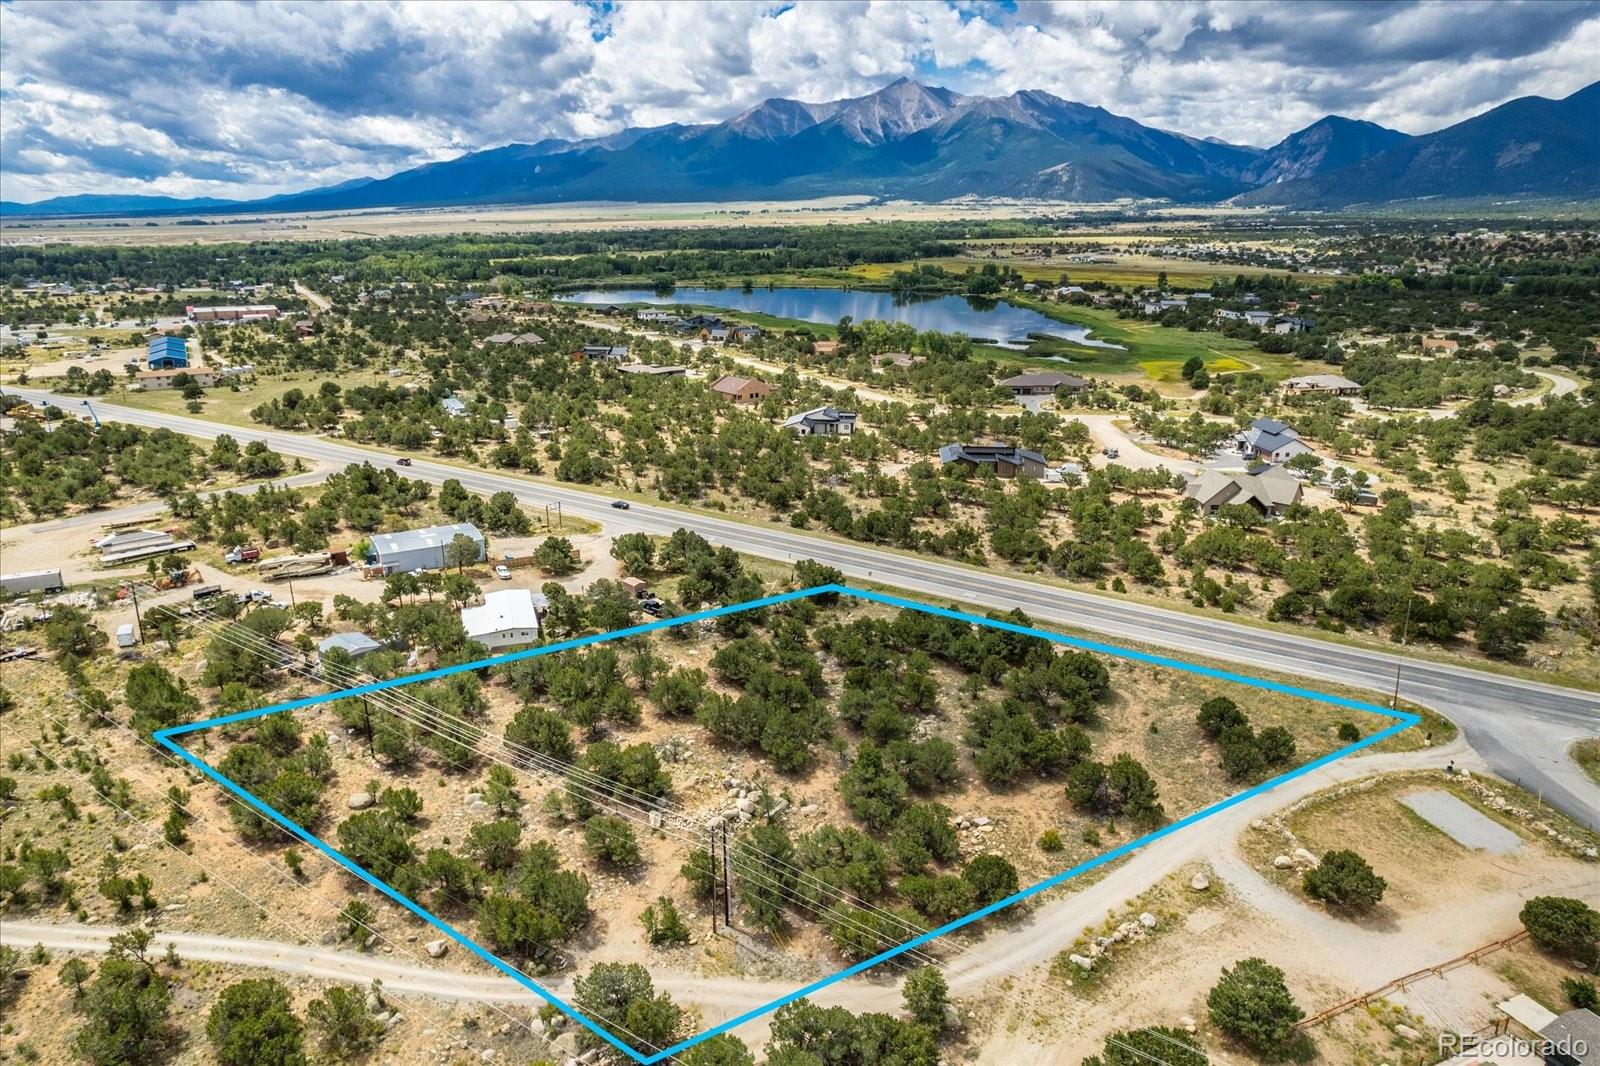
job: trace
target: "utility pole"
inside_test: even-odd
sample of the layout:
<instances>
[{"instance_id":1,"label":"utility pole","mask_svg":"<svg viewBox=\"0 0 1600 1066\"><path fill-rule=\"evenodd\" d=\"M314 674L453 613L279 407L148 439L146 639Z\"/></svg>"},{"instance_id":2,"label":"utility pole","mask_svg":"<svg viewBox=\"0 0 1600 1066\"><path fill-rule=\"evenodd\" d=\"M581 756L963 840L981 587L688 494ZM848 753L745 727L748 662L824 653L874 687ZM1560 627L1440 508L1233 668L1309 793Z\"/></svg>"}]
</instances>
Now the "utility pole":
<instances>
[{"instance_id":1,"label":"utility pole","mask_svg":"<svg viewBox=\"0 0 1600 1066\"><path fill-rule=\"evenodd\" d=\"M141 645L145 643L144 633L138 597L137 588L135 584L129 583L129 587L131 594L136 617L136 628L139 642Z\"/></svg>"},{"instance_id":2,"label":"utility pole","mask_svg":"<svg viewBox=\"0 0 1600 1066\"><path fill-rule=\"evenodd\" d=\"M1401 638L1401 658L1397 660L1393 693L1391 703L1391 710L1397 710L1398 706L1401 672L1403 665L1403 650L1408 639L1409 621L1415 594L1414 589L1408 597Z\"/></svg>"},{"instance_id":3,"label":"utility pole","mask_svg":"<svg viewBox=\"0 0 1600 1066\"><path fill-rule=\"evenodd\" d=\"M721 827L724 886L723 893L724 923L731 928L731 873L726 824Z\"/></svg>"},{"instance_id":4,"label":"utility pole","mask_svg":"<svg viewBox=\"0 0 1600 1066\"><path fill-rule=\"evenodd\" d=\"M713 935L717 935L717 914L719 903L718 897L719 893L719 881L715 874L716 860L716 832L708 823L708 850L713 878L713 904L711 912L712 928Z\"/></svg>"},{"instance_id":5,"label":"utility pole","mask_svg":"<svg viewBox=\"0 0 1600 1066\"><path fill-rule=\"evenodd\" d=\"M296 606L294 593L292 579L287 579L287 585L291 603L291 610Z\"/></svg>"}]
</instances>

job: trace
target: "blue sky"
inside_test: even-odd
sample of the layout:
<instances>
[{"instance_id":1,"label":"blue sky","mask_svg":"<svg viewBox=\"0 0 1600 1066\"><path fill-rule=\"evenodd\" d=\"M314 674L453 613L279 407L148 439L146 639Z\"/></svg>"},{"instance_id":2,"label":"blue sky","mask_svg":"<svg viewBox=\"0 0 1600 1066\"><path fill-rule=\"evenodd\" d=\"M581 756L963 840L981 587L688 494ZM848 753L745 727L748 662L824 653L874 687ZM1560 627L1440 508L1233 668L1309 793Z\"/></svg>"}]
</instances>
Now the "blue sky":
<instances>
[{"instance_id":1,"label":"blue sky","mask_svg":"<svg viewBox=\"0 0 1600 1066\"><path fill-rule=\"evenodd\" d=\"M1600 43L1600 3L1582 2L1304 2L1209 0L976 3L841 1L823 3L487 2L196 3L6 0L0 4L0 197L24 201L81 192L250 197L375 175L508 142L601 135L632 125L723 120L771 95L820 100L859 95L904 75L973 94L1042 89L1181 133L1266 145L1330 112L1372 120L1413 133L1427 132L1520 95L1564 96L1595 79Z\"/></svg>"}]
</instances>

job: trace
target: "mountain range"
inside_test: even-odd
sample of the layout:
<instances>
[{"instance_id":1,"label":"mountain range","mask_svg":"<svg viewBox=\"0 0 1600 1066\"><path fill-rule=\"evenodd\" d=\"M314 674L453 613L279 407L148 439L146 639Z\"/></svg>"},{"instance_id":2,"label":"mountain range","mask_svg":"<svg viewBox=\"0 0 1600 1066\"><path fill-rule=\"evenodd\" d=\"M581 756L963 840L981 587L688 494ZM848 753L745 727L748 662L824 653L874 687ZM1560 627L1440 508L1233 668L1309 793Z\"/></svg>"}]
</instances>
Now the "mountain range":
<instances>
[{"instance_id":1,"label":"mountain range","mask_svg":"<svg viewBox=\"0 0 1600 1066\"><path fill-rule=\"evenodd\" d=\"M748 199L792 199L844 194L924 200L1005 197L1101 202L1126 198L1335 209L1430 198L1504 197L1582 199L1600 194L1600 81L1561 100L1525 96L1431 134L1413 136L1369 122L1329 115L1266 149L1186 136L1032 89L997 97L971 96L902 79L866 96L820 103L772 98L722 123L631 128L602 138L509 144L371 179L251 201L80 195L27 204L0 203L4 216L342 210L365 208L599 201L661 202Z\"/></svg>"}]
</instances>

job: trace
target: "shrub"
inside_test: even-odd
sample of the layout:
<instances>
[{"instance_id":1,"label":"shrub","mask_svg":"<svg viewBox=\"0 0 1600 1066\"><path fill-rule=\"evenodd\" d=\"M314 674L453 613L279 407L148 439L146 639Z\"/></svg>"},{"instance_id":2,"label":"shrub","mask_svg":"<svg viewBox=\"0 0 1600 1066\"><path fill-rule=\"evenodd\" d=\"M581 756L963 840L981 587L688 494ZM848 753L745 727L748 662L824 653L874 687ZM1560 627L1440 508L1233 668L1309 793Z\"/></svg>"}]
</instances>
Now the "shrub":
<instances>
[{"instance_id":1,"label":"shrub","mask_svg":"<svg viewBox=\"0 0 1600 1066\"><path fill-rule=\"evenodd\" d=\"M1037 844L1041 850L1050 853L1060 852L1065 846L1059 830L1051 829L1042 833Z\"/></svg>"},{"instance_id":2,"label":"shrub","mask_svg":"<svg viewBox=\"0 0 1600 1066\"><path fill-rule=\"evenodd\" d=\"M1597 939L1600 935L1600 913L1579 900L1561 897L1536 897L1525 904L1520 913L1520 920L1536 945L1549 952L1566 956L1585 964L1596 962Z\"/></svg>"},{"instance_id":3,"label":"shrub","mask_svg":"<svg viewBox=\"0 0 1600 1066\"><path fill-rule=\"evenodd\" d=\"M596 815L588 820L584 829L585 848L589 855L607 865L620 869L636 866L641 858L637 840L631 828L625 820L612 815Z\"/></svg>"},{"instance_id":4,"label":"shrub","mask_svg":"<svg viewBox=\"0 0 1600 1066\"><path fill-rule=\"evenodd\" d=\"M686 944L690 938L690 932L674 902L669 896L661 896L653 903L646 907L640 918L652 945Z\"/></svg>"},{"instance_id":5,"label":"shrub","mask_svg":"<svg viewBox=\"0 0 1600 1066\"><path fill-rule=\"evenodd\" d=\"M1210 1020L1220 1029L1264 1057L1285 1054L1301 1037L1294 1026L1304 1015L1287 989L1282 971L1258 958L1248 958L1237 963L1232 969L1224 968L1221 978L1207 996Z\"/></svg>"},{"instance_id":6,"label":"shrub","mask_svg":"<svg viewBox=\"0 0 1600 1066\"><path fill-rule=\"evenodd\" d=\"M1364 858L1349 849L1327 852L1318 866L1306 872L1303 878L1303 890L1313 898L1330 905L1357 910L1366 910L1380 902L1387 886L1386 880L1376 874Z\"/></svg>"}]
</instances>

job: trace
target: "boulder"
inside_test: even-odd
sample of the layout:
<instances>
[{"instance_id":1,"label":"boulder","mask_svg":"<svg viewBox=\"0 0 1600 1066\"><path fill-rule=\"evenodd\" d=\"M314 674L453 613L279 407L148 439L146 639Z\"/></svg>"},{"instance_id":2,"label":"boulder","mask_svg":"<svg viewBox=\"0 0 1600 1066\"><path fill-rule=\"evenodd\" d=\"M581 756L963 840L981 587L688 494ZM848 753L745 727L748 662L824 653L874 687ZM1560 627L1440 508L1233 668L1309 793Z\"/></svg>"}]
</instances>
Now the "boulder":
<instances>
[{"instance_id":1,"label":"boulder","mask_svg":"<svg viewBox=\"0 0 1600 1066\"><path fill-rule=\"evenodd\" d=\"M1277 869L1283 870L1293 868L1294 862L1288 855L1280 854L1273 859L1273 866Z\"/></svg>"},{"instance_id":2,"label":"boulder","mask_svg":"<svg viewBox=\"0 0 1600 1066\"><path fill-rule=\"evenodd\" d=\"M1204 872L1197 872L1190 881L1190 888L1194 891L1205 891L1209 889L1210 885L1210 881Z\"/></svg>"},{"instance_id":3,"label":"boulder","mask_svg":"<svg viewBox=\"0 0 1600 1066\"><path fill-rule=\"evenodd\" d=\"M1296 848L1293 853L1293 859L1296 865L1312 867L1319 865L1319 861L1315 855L1305 848Z\"/></svg>"},{"instance_id":4,"label":"boulder","mask_svg":"<svg viewBox=\"0 0 1600 1066\"><path fill-rule=\"evenodd\" d=\"M1396 1035L1405 1040L1410 1041L1420 1041L1424 1038L1422 1034L1410 1026L1403 1024L1397 1024L1392 1028Z\"/></svg>"},{"instance_id":5,"label":"boulder","mask_svg":"<svg viewBox=\"0 0 1600 1066\"><path fill-rule=\"evenodd\" d=\"M1191 1016L1186 1015L1179 1018L1179 1026L1187 1032L1191 1034L1197 1032L1197 1021Z\"/></svg>"},{"instance_id":6,"label":"boulder","mask_svg":"<svg viewBox=\"0 0 1600 1066\"><path fill-rule=\"evenodd\" d=\"M363 810L372 806L376 799L371 794L364 792L358 792L350 795L347 801L347 805L350 810Z\"/></svg>"},{"instance_id":7,"label":"boulder","mask_svg":"<svg viewBox=\"0 0 1600 1066\"><path fill-rule=\"evenodd\" d=\"M1146 929L1155 929L1159 923L1155 915L1149 912L1140 913L1139 920L1140 924Z\"/></svg>"},{"instance_id":8,"label":"boulder","mask_svg":"<svg viewBox=\"0 0 1600 1066\"><path fill-rule=\"evenodd\" d=\"M447 953L449 945L445 939L438 939L429 942L425 945L425 949L430 957L435 958L443 957Z\"/></svg>"},{"instance_id":9,"label":"boulder","mask_svg":"<svg viewBox=\"0 0 1600 1066\"><path fill-rule=\"evenodd\" d=\"M1094 965L1094 959L1089 957L1073 953L1069 957L1069 961L1074 965L1085 971L1092 970Z\"/></svg>"}]
</instances>

